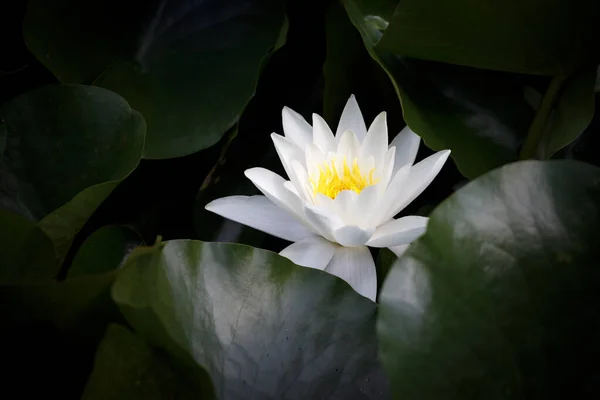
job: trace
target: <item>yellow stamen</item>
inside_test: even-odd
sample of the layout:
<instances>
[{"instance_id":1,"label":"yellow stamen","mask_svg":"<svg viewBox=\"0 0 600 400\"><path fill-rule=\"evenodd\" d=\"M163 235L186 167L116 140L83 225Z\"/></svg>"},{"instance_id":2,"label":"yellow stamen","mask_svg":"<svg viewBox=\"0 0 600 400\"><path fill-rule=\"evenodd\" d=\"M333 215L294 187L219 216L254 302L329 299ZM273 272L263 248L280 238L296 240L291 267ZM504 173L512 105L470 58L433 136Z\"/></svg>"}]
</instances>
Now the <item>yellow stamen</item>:
<instances>
[{"instance_id":1,"label":"yellow stamen","mask_svg":"<svg viewBox=\"0 0 600 400\"><path fill-rule=\"evenodd\" d=\"M380 179L373 179L374 168L370 170L368 174L363 175L361 172L356 158L354 158L351 169L344 158L341 174L337 171L334 160L319 166L319 172L311 177L310 182L315 196L320 193L333 199L341 192L345 190L352 190L358 194L366 187L376 184Z\"/></svg>"}]
</instances>

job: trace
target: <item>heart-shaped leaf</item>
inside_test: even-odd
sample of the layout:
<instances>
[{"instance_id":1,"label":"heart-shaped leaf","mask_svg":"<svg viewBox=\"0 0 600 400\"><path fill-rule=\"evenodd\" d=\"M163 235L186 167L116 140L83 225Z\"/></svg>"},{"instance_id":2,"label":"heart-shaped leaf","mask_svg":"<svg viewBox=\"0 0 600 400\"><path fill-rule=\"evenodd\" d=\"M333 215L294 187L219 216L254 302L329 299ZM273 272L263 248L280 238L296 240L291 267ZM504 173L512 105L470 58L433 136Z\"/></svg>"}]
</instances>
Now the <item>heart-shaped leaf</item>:
<instances>
[{"instance_id":1,"label":"heart-shaped leaf","mask_svg":"<svg viewBox=\"0 0 600 400\"><path fill-rule=\"evenodd\" d=\"M546 126L544 134L538 149L538 154L540 158L545 159L549 158L555 153L575 140L587 127L590 123L594 115L594 88L596 73L595 68L590 68L578 71L566 79L562 87L562 91Z\"/></svg>"},{"instance_id":2,"label":"heart-shaped leaf","mask_svg":"<svg viewBox=\"0 0 600 400\"><path fill-rule=\"evenodd\" d=\"M33 221L40 221L40 227L54 242L58 258L62 260L75 235L98 206L110 193L137 165L141 157L144 145L145 125L143 117L129 106L122 98L106 89L76 85L54 85L40 88L20 96L0 107L0 114L7 132L6 149L0 163L0 206L24 216Z\"/></svg>"},{"instance_id":3,"label":"heart-shaped leaf","mask_svg":"<svg viewBox=\"0 0 600 400\"><path fill-rule=\"evenodd\" d=\"M335 399L362 398L386 398L387 384L381 373L377 360L374 324L376 305L356 293L343 281L322 271L301 267L274 253L240 245L180 240L160 244L155 247L136 250L121 271L113 287L113 297L132 326L143 336L180 359L204 367L212 377L217 397L229 399L267 398L288 399L322 398Z\"/></svg>"},{"instance_id":4,"label":"heart-shaped leaf","mask_svg":"<svg viewBox=\"0 0 600 400\"><path fill-rule=\"evenodd\" d=\"M215 144L238 119L246 103L253 95L263 58L279 39L284 22L283 3L273 0L194 1L190 0L162 1L135 1L125 2L117 0L85 2L74 0L47 1L35 0L30 3L24 23L24 35L29 49L64 83L92 83L117 92L146 117L148 124L148 136L144 155L148 158L169 158L190 154Z\"/></svg>"},{"instance_id":5,"label":"heart-shaped leaf","mask_svg":"<svg viewBox=\"0 0 600 400\"><path fill-rule=\"evenodd\" d=\"M121 325L111 324L108 328L106 334L97 351L93 370L82 397L83 400L126 399L199 399L208 399L211 397L199 397L192 385L185 380L166 354L152 348L140 338Z\"/></svg>"},{"instance_id":6,"label":"heart-shaped leaf","mask_svg":"<svg viewBox=\"0 0 600 400\"><path fill-rule=\"evenodd\" d=\"M104 226L92 233L85 241L78 250L69 269L68 274L70 278L77 276L95 274L107 272L114 270L119 267L128 254L136 247L143 244L141 237L133 230L125 226Z\"/></svg>"},{"instance_id":7,"label":"heart-shaped leaf","mask_svg":"<svg viewBox=\"0 0 600 400\"><path fill-rule=\"evenodd\" d=\"M5 371L3 379L4 390L11 392L18 391L24 398L37 398L51 392L62 398L79 398L88 376L96 347L102 337L108 321L121 322L122 318L109 295L109 288L116 274L112 273L69 279L63 282L42 282L19 284L0 284L0 303L4 305L0 323L0 351L2 355L0 366Z\"/></svg>"},{"instance_id":8,"label":"heart-shaped leaf","mask_svg":"<svg viewBox=\"0 0 600 400\"><path fill-rule=\"evenodd\" d=\"M446 61L443 57L433 57L435 50L428 49L427 55L403 50L399 47L383 46L384 40L388 43L393 40L406 41L415 35L404 32L402 37L396 26L398 13L410 14L408 2L401 2L396 11L396 0L385 0L374 2L359 0L344 0L344 6L352 22L361 34L364 44L372 57L381 65L393 82L401 102L405 121L418 134L423 138L426 145L434 150L451 149L453 159L465 177L474 178L497 167L517 160L525 138L528 134L533 121L535 108L528 104L527 93L532 87L547 88L549 80L545 78L513 73L501 72L415 59L406 55L417 56L424 59ZM581 132L589 113L591 82L581 82L577 70L572 77L565 78L575 86L555 93L556 97L548 101L550 110L556 103L557 121L542 121L541 129L548 129L551 143L542 153L546 154L576 138ZM447 19L449 14L441 14L448 6L428 9L429 5L412 5L416 13L415 17L428 21L439 18L454 21L463 18ZM471 19L473 10L457 8L453 2L454 13L467 13ZM476 7L500 8L513 6L503 5L479 5ZM514 69L497 67L498 70L524 71L519 68ZM463 65L482 66L477 63L464 62ZM458 51L453 51L458 56L465 55Z\"/></svg>"},{"instance_id":9,"label":"heart-shaped leaf","mask_svg":"<svg viewBox=\"0 0 600 400\"><path fill-rule=\"evenodd\" d=\"M0 283L48 280L55 278L58 272L53 245L49 238L32 222L17 214L0 209Z\"/></svg>"},{"instance_id":10,"label":"heart-shaped leaf","mask_svg":"<svg viewBox=\"0 0 600 400\"><path fill-rule=\"evenodd\" d=\"M481 68L523 73L553 75L563 75L577 63L589 57L585 44L590 45L588 36L594 31L594 20L598 14L597 2L585 0L560 0L556 1L536 0L475 2L468 0L458 0L450 2L443 0L404 0L392 2L399 4L392 15L385 19L386 29L377 44L378 48L411 57Z\"/></svg>"},{"instance_id":11,"label":"heart-shaped leaf","mask_svg":"<svg viewBox=\"0 0 600 400\"><path fill-rule=\"evenodd\" d=\"M600 282L600 241L597 230L600 225L600 169L586 164L570 161L517 162L488 173L460 189L432 212L426 234L412 245L393 267L381 291L378 330L381 346L380 354L396 397L408 399L527 399L597 398L600 394L597 358L599 354Z\"/></svg>"}]
</instances>

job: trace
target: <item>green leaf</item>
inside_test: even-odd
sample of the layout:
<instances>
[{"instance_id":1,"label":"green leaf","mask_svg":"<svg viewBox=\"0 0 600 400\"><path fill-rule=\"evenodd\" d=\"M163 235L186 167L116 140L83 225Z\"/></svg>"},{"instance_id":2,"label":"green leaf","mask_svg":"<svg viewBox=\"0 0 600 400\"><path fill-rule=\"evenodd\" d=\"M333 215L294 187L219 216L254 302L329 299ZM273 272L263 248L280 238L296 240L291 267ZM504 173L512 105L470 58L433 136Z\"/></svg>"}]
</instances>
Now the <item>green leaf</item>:
<instances>
[{"instance_id":1,"label":"green leaf","mask_svg":"<svg viewBox=\"0 0 600 400\"><path fill-rule=\"evenodd\" d=\"M539 157L543 159L548 159L555 153L575 140L587 127L590 123L594 115L594 89L596 74L595 68L580 71L569 77L563 84L562 91L546 126L542 143L540 143L539 153Z\"/></svg>"},{"instance_id":2,"label":"green leaf","mask_svg":"<svg viewBox=\"0 0 600 400\"><path fill-rule=\"evenodd\" d=\"M517 160L520 147L535 113L524 98L525 87L532 85L533 77L478 69L409 58L374 46L380 37L395 8L388 1L368 2L357 0L345 0L344 4L351 21L359 31L369 53L387 73L392 82L401 101L404 119L411 128L422 137L426 145L433 150L451 149L453 158L462 174L471 179L497 167Z\"/></svg>"},{"instance_id":3,"label":"green leaf","mask_svg":"<svg viewBox=\"0 0 600 400\"><path fill-rule=\"evenodd\" d=\"M115 276L114 272L57 282L20 284L0 284L0 303L4 305L1 319L0 342L0 351L2 355L0 366L5 372L3 377L4 389L9 392L16 390L26 398L36 398L50 392L55 394L60 398L79 398L90 371L95 349L102 337L108 322L121 322L120 313L110 298L109 289ZM33 380L37 385L30 385Z\"/></svg>"},{"instance_id":4,"label":"green leaf","mask_svg":"<svg viewBox=\"0 0 600 400\"><path fill-rule=\"evenodd\" d=\"M361 395L365 398L386 398L387 386L377 361L374 321L376 305L356 293L343 281L322 271L297 266L277 254L241 245L180 240L163 243L156 247L136 250L122 269L113 287L113 297L130 323L141 335L180 359L206 368L213 381L217 397L229 399L270 398L302 399L309 398L346 399Z\"/></svg>"},{"instance_id":5,"label":"green leaf","mask_svg":"<svg viewBox=\"0 0 600 400\"><path fill-rule=\"evenodd\" d=\"M395 262L398 258L392 251L387 248L381 248L378 253L375 264L376 266L378 280L378 288L377 292L379 293L383 284L391 269Z\"/></svg>"},{"instance_id":6,"label":"green leaf","mask_svg":"<svg viewBox=\"0 0 600 400\"><path fill-rule=\"evenodd\" d=\"M77 276L101 273L112 271L118 268L131 250L138 246L143 244L141 237L133 230L125 226L115 226L103 226L91 234L80 247L74 258L68 273L70 278Z\"/></svg>"},{"instance_id":7,"label":"green leaf","mask_svg":"<svg viewBox=\"0 0 600 400\"><path fill-rule=\"evenodd\" d=\"M401 0L393 14L384 19L386 28L376 45L379 49L416 58L488 69L530 74L565 75L583 58L587 57L581 38L590 33L587 25L591 22L590 13L596 10L594 2L586 0L560 0L482 1L458 0L450 2L443 0Z\"/></svg>"},{"instance_id":8,"label":"green leaf","mask_svg":"<svg viewBox=\"0 0 600 400\"><path fill-rule=\"evenodd\" d=\"M213 145L234 125L248 100L252 97L263 58L284 35L280 35L284 22L283 3L273 0L235 0L224 3L216 2L181 0L168 2L146 1L125 2L114 0L81 3L75 0L62 0L49 3L43 0L31 1L24 23L24 36L30 51L63 82L90 83L110 89L125 97L129 103L146 117L149 130L144 156L148 158L166 158L187 155Z\"/></svg>"},{"instance_id":9,"label":"green leaf","mask_svg":"<svg viewBox=\"0 0 600 400\"><path fill-rule=\"evenodd\" d=\"M323 117L333 128L337 125L343 109L350 95L355 95L368 125L380 112L387 111L387 122L391 135L398 133L405 124L402 118L400 104L393 85L385 72L370 56L364 48L360 35L349 20L347 15L342 5L335 2L331 6L326 17L326 58L323 67L324 82L323 105Z\"/></svg>"},{"instance_id":10,"label":"green leaf","mask_svg":"<svg viewBox=\"0 0 600 400\"><path fill-rule=\"evenodd\" d=\"M6 146L6 135L7 137L6 126L2 123L0 121L0 162L2 161L2 157L3 157Z\"/></svg>"},{"instance_id":11,"label":"green leaf","mask_svg":"<svg viewBox=\"0 0 600 400\"><path fill-rule=\"evenodd\" d=\"M108 328L106 334L97 351L93 370L82 397L83 400L108 399L198 399L199 397L189 383L185 381L167 356L149 346L140 338L125 328L119 325L111 324Z\"/></svg>"},{"instance_id":12,"label":"green leaf","mask_svg":"<svg viewBox=\"0 0 600 400\"><path fill-rule=\"evenodd\" d=\"M129 106L121 97L105 89L75 85L57 85L43 87L20 96L0 107L0 116L4 121L7 131L7 146L0 164L0 203L3 208L19 213L34 221L40 221L40 227L54 242L58 258L62 260L75 235L98 206L110 193L138 164L144 147L145 124L143 117Z\"/></svg>"},{"instance_id":13,"label":"green leaf","mask_svg":"<svg viewBox=\"0 0 600 400\"><path fill-rule=\"evenodd\" d=\"M0 209L0 252L1 256L0 267L0 283L48 280L55 278L58 272L55 260L54 248L49 238L32 222L19 215Z\"/></svg>"},{"instance_id":14,"label":"green leaf","mask_svg":"<svg viewBox=\"0 0 600 400\"><path fill-rule=\"evenodd\" d=\"M597 356L599 352L600 284L598 227L600 223L600 169L582 163L565 160L544 162L535 161L515 163L493 171L464 186L434 210L430 217L427 233L413 244L392 269L381 292L378 331L381 347L380 356L392 384L394 395L399 398L440 399L510 399L593 398L599 397Z\"/></svg>"}]
</instances>

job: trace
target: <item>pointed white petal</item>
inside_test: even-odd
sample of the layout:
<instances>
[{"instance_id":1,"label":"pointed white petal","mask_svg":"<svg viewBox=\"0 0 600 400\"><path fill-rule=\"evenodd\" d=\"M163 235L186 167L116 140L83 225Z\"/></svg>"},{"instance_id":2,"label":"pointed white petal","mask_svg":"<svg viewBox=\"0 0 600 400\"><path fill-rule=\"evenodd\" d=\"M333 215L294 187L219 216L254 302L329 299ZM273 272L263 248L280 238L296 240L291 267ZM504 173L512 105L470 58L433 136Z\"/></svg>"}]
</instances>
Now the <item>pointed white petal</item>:
<instances>
[{"instance_id":1,"label":"pointed white petal","mask_svg":"<svg viewBox=\"0 0 600 400\"><path fill-rule=\"evenodd\" d=\"M365 139L367 132L366 126L361 112L354 95L351 95L344 108L336 132L336 137L339 141L341 134L347 130L353 131L361 142Z\"/></svg>"},{"instance_id":2,"label":"pointed white petal","mask_svg":"<svg viewBox=\"0 0 600 400\"><path fill-rule=\"evenodd\" d=\"M370 156L374 157L377 167L382 168L388 148L388 132L386 118L386 113L382 111L375 119L369 128L367 135L362 144L361 153L361 159L364 159Z\"/></svg>"},{"instance_id":3,"label":"pointed white petal","mask_svg":"<svg viewBox=\"0 0 600 400\"><path fill-rule=\"evenodd\" d=\"M304 152L293 142L289 139L275 133L271 133L271 137L278 155L290 180L292 179L292 169L291 164L294 159L300 162L304 162Z\"/></svg>"},{"instance_id":4,"label":"pointed white petal","mask_svg":"<svg viewBox=\"0 0 600 400\"><path fill-rule=\"evenodd\" d=\"M311 236L292 244L284 249L278 254L289 259L297 265L323 270L330 262L338 246L318 236Z\"/></svg>"},{"instance_id":5,"label":"pointed white petal","mask_svg":"<svg viewBox=\"0 0 600 400\"><path fill-rule=\"evenodd\" d=\"M440 171L450 154L450 150L443 150L434 154L414 165L410 170L410 172L404 183L404 187L399 194L390 196L389 200L391 206L387 212L386 219L391 218L403 209L426 189ZM387 191L386 196L390 195L390 190Z\"/></svg>"},{"instance_id":6,"label":"pointed white petal","mask_svg":"<svg viewBox=\"0 0 600 400\"><path fill-rule=\"evenodd\" d=\"M283 183L285 189L286 189L294 195L301 198L302 197L301 195L298 191L296 187L291 181L285 181L284 184Z\"/></svg>"},{"instance_id":7,"label":"pointed white petal","mask_svg":"<svg viewBox=\"0 0 600 400\"><path fill-rule=\"evenodd\" d=\"M262 168L252 168L245 171L244 173L263 194L277 206L291 213L299 219L304 220L304 215L302 211L302 203L301 199L295 196L288 190L284 186L285 180L280 176L269 170Z\"/></svg>"},{"instance_id":8,"label":"pointed white petal","mask_svg":"<svg viewBox=\"0 0 600 400\"><path fill-rule=\"evenodd\" d=\"M355 216L355 220L358 225L363 228L374 227L371 217L375 208L379 202L384 191L379 188L378 185L369 186L362 190L355 201L353 212Z\"/></svg>"},{"instance_id":9,"label":"pointed white petal","mask_svg":"<svg viewBox=\"0 0 600 400\"><path fill-rule=\"evenodd\" d=\"M394 172L406 164L412 165L414 163L420 143L421 138L407 126L393 139L393 140L389 147L395 146L396 150Z\"/></svg>"},{"instance_id":10,"label":"pointed white petal","mask_svg":"<svg viewBox=\"0 0 600 400\"><path fill-rule=\"evenodd\" d=\"M308 174L318 173L318 169L324 165L326 161L325 155L321 151L315 144L312 143L306 147L305 160Z\"/></svg>"},{"instance_id":11,"label":"pointed white petal","mask_svg":"<svg viewBox=\"0 0 600 400\"><path fill-rule=\"evenodd\" d=\"M310 236L314 235L311 231L298 221L289 213L278 207L264 196L256 195L258 196L233 196L217 199L209 203L205 207L207 210L234 221L283 239L291 241L298 241Z\"/></svg>"},{"instance_id":12,"label":"pointed white petal","mask_svg":"<svg viewBox=\"0 0 600 400\"><path fill-rule=\"evenodd\" d=\"M292 160L291 164L292 166L293 178L291 179L294 185L304 200L304 201L312 203L313 201L312 195L312 191L309 177L305 168L300 162L296 160Z\"/></svg>"},{"instance_id":13,"label":"pointed white petal","mask_svg":"<svg viewBox=\"0 0 600 400\"><path fill-rule=\"evenodd\" d=\"M336 144L335 139L331 130L327 124L322 117L317 114L313 114L313 143L320 149L323 154L328 154L328 153L336 150Z\"/></svg>"},{"instance_id":14,"label":"pointed white petal","mask_svg":"<svg viewBox=\"0 0 600 400\"><path fill-rule=\"evenodd\" d=\"M357 226L348 225L337 229L333 231L333 235L337 243L343 246L350 247L361 246L368 242L376 230L374 228L364 229Z\"/></svg>"},{"instance_id":15,"label":"pointed white petal","mask_svg":"<svg viewBox=\"0 0 600 400\"><path fill-rule=\"evenodd\" d=\"M429 219L427 217L415 216L407 216L394 220L392 220L378 227L375 232L367 243L367 246L376 247L389 247L411 243L423 234L426 230L427 224Z\"/></svg>"},{"instance_id":16,"label":"pointed white petal","mask_svg":"<svg viewBox=\"0 0 600 400\"><path fill-rule=\"evenodd\" d=\"M378 184L382 185L385 190L388 187L391 177L394 176L394 172L395 158L395 147L390 147L387 152L386 155L382 173L380 174L381 178Z\"/></svg>"},{"instance_id":17,"label":"pointed white petal","mask_svg":"<svg viewBox=\"0 0 600 400\"><path fill-rule=\"evenodd\" d=\"M405 189L405 183L410 173L411 166L405 165L398 170L392 178L387 188L375 210L373 212L372 217L372 223L376 226L378 226L384 222L392 218L393 216L388 216L390 210L394 205L397 198L401 197Z\"/></svg>"},{"instance_id":18,"label":"pointed white petal","mask_svg":"<svg viewBox=\"0 0 600 400\"><path fill-rule=\"evenodd\" d=\"M351 190L345 190L341 192L332 200L334 212L338 215L344 224L351 225L359 223L356 218L358 216L356 212L356 204L358 200L359 195L355 192Z\"/></svg>"},{"instance_id":19,"label":"pointed white petal","mask_svg":"<svg viewBox=\"0 0 600 400\"><path fill-rule=\"evenodd\" d=\"M410 245L411 244L402 244L404 245L392 246L388 248L399 258L403 256L403 255L408 249Z\"/></svg>"},{"instance_id":20,"label":"pointed white petal","mask_svg":"<svg viewBox=\"0 0 600 400\"><path fill-rule=\"evenodd\" d=\"M305 203L304 206L304 216L308 223L318 231L320 235L332 242L336 242L332 232L342 226L341 220L335 215L326 211L322 207L318 207Z\"/></svg>"},{"instance_id":21,"label":"pointed white petal","mask_svg":"<svg viewBox=\"0 0 600 400\"><path fill-rule=\"evenodd\" d=\"M345 159L349 168L352 168L352 163L355 158L359 157L361 145L357 137L353 131L346 130L348 131L344 131L339 139L337 150L338 155L342 161Z\"/></svg>"},{"instance_id":22,"label":"pointed white petal","mask_svg":"<svg viewBox=\"0 0 600 400\"><path fill-rule=\"evenodd\" d=\"M312 128L308 122L298 113L287 107L284 107L282 111L282 121L285 137L294 142L302 151L308 144L312 143Z\"/></svg>"},{"instance_id":23,"label":"pointed white petal","mask_svg":"<svg viewBox=\"0 0 600 400\"><path fill-rule=\"evenodd\" d=\"M375 302L377 287L377 279L375 265L369 250L366 246L360 246L358 247L337 247L335 253L325 271L337 276L344 280L357 292Z\"/></svg>"}]
</instances>

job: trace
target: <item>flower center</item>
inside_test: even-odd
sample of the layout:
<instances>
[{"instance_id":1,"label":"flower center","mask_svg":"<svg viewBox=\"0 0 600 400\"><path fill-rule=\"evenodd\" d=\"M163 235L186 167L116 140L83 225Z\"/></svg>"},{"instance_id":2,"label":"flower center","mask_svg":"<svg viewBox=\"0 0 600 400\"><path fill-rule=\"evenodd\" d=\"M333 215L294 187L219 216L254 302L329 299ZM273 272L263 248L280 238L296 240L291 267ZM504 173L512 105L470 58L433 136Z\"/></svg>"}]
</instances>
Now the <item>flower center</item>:
<instances>
[{"instance_id":1,"label":"flower center","mask_svg":"<svg viewBox=\"0 0 600 400\"><path fill-rule=\"evenodd\" d=\"M341 192L345 190L352 190L358 194L366 187L376 184L380 179L373 179L374 168L370 170L368 174L361 173L358 163L356 157L352 163L351 168L347 163L345 158L342 165L341 171L337 171L334 159L319 166L319 171L318 176L313 175L310 180L314 195L320 193L333 199Z\"/></svg>"}]
</instances>

